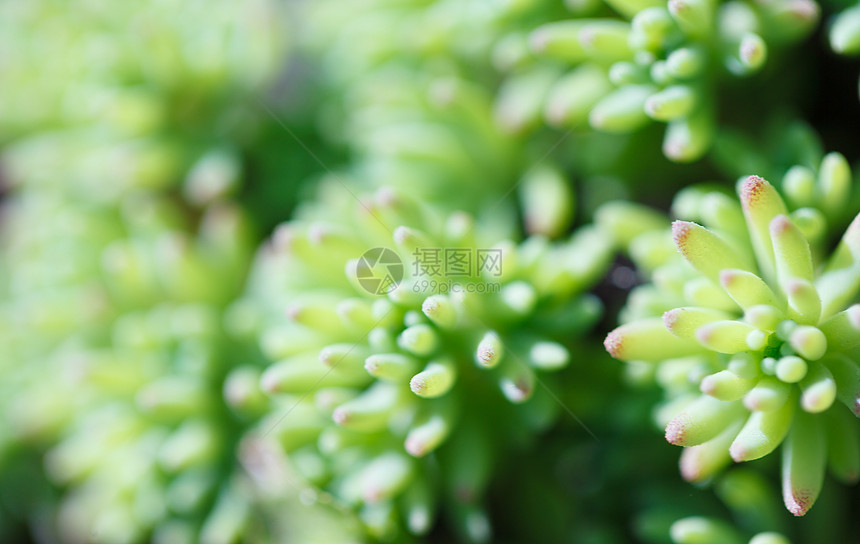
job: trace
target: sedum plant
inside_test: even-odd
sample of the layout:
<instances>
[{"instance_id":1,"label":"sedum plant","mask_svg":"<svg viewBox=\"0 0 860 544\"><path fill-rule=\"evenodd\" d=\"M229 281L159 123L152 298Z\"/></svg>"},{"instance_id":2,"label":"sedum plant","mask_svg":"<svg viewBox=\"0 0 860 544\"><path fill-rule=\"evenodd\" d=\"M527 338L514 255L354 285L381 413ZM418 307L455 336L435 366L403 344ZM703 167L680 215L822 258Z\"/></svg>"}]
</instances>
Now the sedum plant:
<instances>
[{"instance_id":1,"label":"sedum plant","mask_svg":"<svg viewBox=\"0 0 860 544\"><path fill-rule=\"evenodd\" d=\"M782 490L786 509L798 516L809 511L821 490L826 466L841 481L856 482L860 465L857 392L858 374L856 347L860 343L856 299L860 273L856 259L858 219L853 221L834 250L828 254L827 235L829 219L845 215L852 175L844 158L836 153L825 156L817 173L803 166L789 170L782 183L785 199L770 182L753 175L738 184L739 204L719 191L688 188L673 204L677 214L702 222L675 220L671 234L678 256L664 243L670 236L658 229L630 241L632 253L654 279L633 293L623 318L628 321L606 336L605 347L616 359L657 364L657 380L668 390L670 402L660 413L668 442L685 447L681 460L681 475L693 482L707 481L727 464L762 458L782 445ZM604 221L611 223L618 210L604 210Z\"/></svg>"},{"instance_id":2,"label":"sedum plant","mask_svg":"<svg viewBox=\"0 0 860 544\"><path fill-rule=\"evenodd\" d=\"M233 465L237 429L222 400L222 381L232 348L226 341L220 325L220 310L241 284L251 251L251 234L245 214L229 203L217 202L205 207L199 226L191 222L169 198L137 194L124 200L121 211L109 206L53 197L49 190L20 190L9 204L3 252L12 264L8 271L9 296L0 306L7 349L2 358L4 412L7 416L9 448L21 444L45 453L45 470L52 481L63 490L57 502L53 521L38 523L47 532L56 522L56 540L64 542L237 542L242 532L260 532L249 511L252 498Z\"/></svg>"},{"instance_id":3,"label":"sedum plant","mask_svg":"<svg viewBox=\"0 0 860 544\"><path fill-rule=\"evenodd\" d=\"M277 67L285 44L273 17L278 13L277 5L269 0L255 0L238 9L229 1L208 2L146 1L133 6L98 0L70 4L51 0L13 0L0 6L0 41L4 50L16 52L0 59L0 75L9 85L0 109L0 141L5 142L25 135L53 129L80 129L86 132L107 131L117 140L162 131L187 131L204 140L206 133L219 132L241 115L241 98L267 81ZM225 115L210 115L220 109Z\"/></svg>"},{"instance_id":4,"label":"sedum plant","mask_svg":"<svg viewBox=\"0 0 860 544\"><path fill-rule=\"evenodd\" d=\"M550 126L570 129L588 125L595 130L612 133L630 133L653 121L667 123L662 149L665 157L677 162L688 162L701 158L714 141L718 96L726 78L746 77L762 70L769 55L810 34L818 18L819 8L813 0L764 2L675 0L668 2L609 0L565 2L571 13L566 17L557 17L545 7L544 22L527 34L518 28L498 41L495 52L496 64L510 72L499 92L500 110L507 122L517 127L538 121L541 115Z\"/></svg>"},{"instance_id":5,"label":"sedum plant","mask_svg":"<svg viewBox=\"0 0 860 544\"><path fill-rule=\"evenodd\" d=\"M234 6L229 3L146 2L132 7L97 0L69 5L51 1L13 2L0 5L0 39L5 50L18 52L0 58L0 78L13 83L0 106L0 141L5 143L2 162L4 194L0 251L4 263L0 293L0 368L4 427L0 441L0 469L11 474L21 470L24 453L38 459L55 488L25 520L52 542L255 542L267 538L259 515L251 511L255 498L234 460L241 421L228 410L222 394L224 376L242 346L227 339L220 321L226 304L239 292L253 253L254 228L237 200L244 195L244 153L262 120L247 110L249 101L281 68L284 40L273 17L278 6L266 0Z\"/></svg>"},{"instance_id":6,"label":"sedum plant","mask_svg":"<svg viewBox=\"0 0 860 544\"><path fill-rule=\"evenodd\" d=\"M507 453L527 445L555 419L560 408L550 386L552 373L575 362L571 340L597 318L600 305L583 291L601 275L609 256L603 234L589 227L553 242L539 235L517 242L517 235L490 217L478 223L468 214L420 202L387 187L357 200L333 180L319 203L307 203L295 219L279 227L270 243L261 250L244 307L245 327L256 325L264 354L274 362L258 373L260 389L271 399L251 441L274 440L305 480L323 491L323 497L357 511L365 527L377 538L393 538L403 526L416 536L429 532L442 512L467 541L489 541L491 532L483 498L495 467ZM472 266L457 273L443 262L421 260L446 251L468 256ZM256 396L247 378L235 375L236 383L247 383L235 401L243 406ZM496 255L499 261L480 261L482 255Z\"/></svg>"}]
</instances>

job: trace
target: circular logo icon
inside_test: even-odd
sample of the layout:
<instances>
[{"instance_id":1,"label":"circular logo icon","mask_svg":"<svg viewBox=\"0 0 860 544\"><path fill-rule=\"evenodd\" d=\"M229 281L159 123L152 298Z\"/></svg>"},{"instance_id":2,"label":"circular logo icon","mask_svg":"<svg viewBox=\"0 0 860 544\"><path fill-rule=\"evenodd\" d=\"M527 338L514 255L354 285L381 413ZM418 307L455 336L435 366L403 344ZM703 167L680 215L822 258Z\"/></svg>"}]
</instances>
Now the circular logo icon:
<instances>
[{"instance_id":1,"label":"circular logo icon","mask_svg":"<svg viewBox=\"0 0 860 544\"><path fill-rule=\"evenodd\" d=\"M364 252L359 259L356 268L356 277L360 285L369 293L375 295L384 295L396 288L403 278L404 272L404 266L397 253L389 248L377 247Z\"/></svg>"}]
</instances>

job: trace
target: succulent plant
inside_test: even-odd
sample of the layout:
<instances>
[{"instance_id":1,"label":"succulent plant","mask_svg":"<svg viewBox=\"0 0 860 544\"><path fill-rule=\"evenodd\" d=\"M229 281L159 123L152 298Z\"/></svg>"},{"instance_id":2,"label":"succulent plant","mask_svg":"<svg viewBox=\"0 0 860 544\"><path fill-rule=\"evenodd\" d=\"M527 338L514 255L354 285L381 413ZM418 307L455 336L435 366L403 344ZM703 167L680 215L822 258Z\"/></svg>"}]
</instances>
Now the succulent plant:
<instances>
[{"instance_id":1,"label":"succulent plant","mask_svg":"<svg viewBox=\"0 0 860 544\"><path fill-rule=\"evenodd\" d=\"M669 2L610 0L604 2L565 2L574 18L550 18L527 35L516 30L498 42L496 59L512 73L500 90L501 112L516 125L524 126L527 118L534 123L541 114L550 125L561 128L572 128L587 124L596 130L614 133L629 133L653 120L668 123L663 143L663 154L673 161L688 162L700 158L709 148L715 136L716 101L722 79L727 76L744 77L763 69L770 49L780 49L810 33L818 18L819 7L814 1L741 2L693 1L681 0ZM575 68L563 73L567 65ZM528 107L528 117L522 110Z\"/></svg>"},{"instance_id":2,"label":"succulent plant","mask_svg":"<svg viewBox=\"0 0 860 544\"><path fill-rule=\"evenodd\" d=\"M67 489L58 506L58 538L66 542L135 542L186 535L186 541L234 542L249 519L247 509L251 500L241 483L232 476L237 423L232 423L222 398L222 382L233 348L226 343L220 324L220 310L240 288L250 259L252 238L247 220L235 206L222 202L209 205L197 230L169 198L137 194L124 199L121 207L57 197L51 189L28 189L18 191L9 206L3 251L11 264L4 286L10 290L2 305L5 338L11 339L0 361L4 375L4 412L8 417L10 440L31 444L35 450L48 449L45 464L51 480Z\"/></svg>"},{"instance_id":3,"label":"succulent plant","mask_svg":"<svg viewBox=\"0 0 860 544\"><path fill-rule=\"evenodd\" d=\"M0 8L3 50L18 52L0 59L0 78L11 83L0 110L4 196L0 250L4 264L0 280L0 315L2 411L7 418L0 444L0 472L16 473L27 466L22 453L45 460L45 471L60 491L48 496L37 510L42 518L27 520L50 540L66 542L231 542L260 539L261 524L249 506L255 501L234 460L240 424L228 410L222 396L224 375L242 347L227 340L220 323L225 305L239 292L253 253L254 233L246 212L234 202L243 177L242 149L268 114L248 112L248 104L281 66L284 41L278 27L275 3L261 0L237 8L229 3L147 2L134 7L98 1L69 5L49 1L4 3Z\"/></svg>"},{"instance_id":4,"label":"succulent plant","mask_svg":"<svg viewBox=\"0 0 860 544\"><path fill-rule=\"evenodd\" d=\"M675 212L702 222L674 221L671 231L678 257L663 242L669 236L656 229L630 241L632 253L654 280L635 290L623 319L629 320L606 337L605 347L618 360L656 362L658 379L672 398L659 417L666 425L666 440L685 447L680 464L683 477L693 482L706 481L732 460L742 462L764 457L781 445L783 494L786 507L794 515L805 515L820 493L826 465L837 478L853 483L860 474L860 429L853 417L858 414L856 345L860 342L854 302L860 282L855 256L858 219L854 220L831 255L826 255L828 221L845 213L851 186L851 175L846 160L839 154L826 155L817 174L803 167L790 169L782 183L786 201L768 181L753 175L739 182L740 205L721 192L689 188L674 201ZM611 223L615 212L607 210L603 221Z\"/></svg>"},{"instance_id":5,"label":"succulent plant","mask_svg":"<svg viewBox=\"0 0 860 544\"><path fill-rule=\"evenodd\" d=\"M79 127L109 131L117 140L160 131L185 130L199 138L222 131L240 116L243 100L279 69L285 44L276 24L277 3L267 0L255 0L238 9L230 2L208 2L146 1L133 7L99 0L70 5L44 0L34 2L14 0L0 7L0 33L3 50L17 52L2 58L0 75L10 85L0 110L0 142L43 130ZM212 116L214 110L222 110L224 115Z\"/></svg>"},{"instance_id":6,"label":"succulent plant","mask_svg":"<svg viewBox=\"0 0 860 544\"><path fill-rule=\"evenodd\" d=\"M422 203L389 188L378 189L372 197L356 197L332 179L320 202L309 204L295 219L281 226L260 254L247 301L239 305L258 306L258 318L246 318L246 326L258 325L262 350L274 362L260 373L259 386L272 399L253 439L274 438L304 478L341 503L356 509L371 534L380 538L393 536L403 524L413 534L425 534L442 507L466 540L487 541L491 532L482 499L496 464L507 452L528 443L554 419L560 407L542 376L571 364L571 337L594 321L600 310L597 300L582 292L600 276L610 254L602 234L590 227L554 243L538 235L517 243L515 234L501 222Z\"/></svg>"}]
</instances>

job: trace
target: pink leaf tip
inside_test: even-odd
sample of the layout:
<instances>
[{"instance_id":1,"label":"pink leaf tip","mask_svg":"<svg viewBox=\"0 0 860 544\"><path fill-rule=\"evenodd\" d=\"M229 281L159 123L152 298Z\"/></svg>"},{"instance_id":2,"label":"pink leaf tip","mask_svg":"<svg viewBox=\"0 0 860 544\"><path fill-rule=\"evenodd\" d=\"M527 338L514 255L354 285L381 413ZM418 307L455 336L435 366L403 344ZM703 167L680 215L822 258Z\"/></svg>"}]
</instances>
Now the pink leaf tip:
<instances>
[{"instance_id":1,"label":"pink leaf tip","mask_svg":"<svg viewBox=\"0 0 860 544\"><path fill-rule=\"evenodd\" d=\"M612 357L617 358L621 356L623 345L623 338L620 332L617 329L610 332L604 341L604 346L606 350Z\"/></svg>"}]
</instances>

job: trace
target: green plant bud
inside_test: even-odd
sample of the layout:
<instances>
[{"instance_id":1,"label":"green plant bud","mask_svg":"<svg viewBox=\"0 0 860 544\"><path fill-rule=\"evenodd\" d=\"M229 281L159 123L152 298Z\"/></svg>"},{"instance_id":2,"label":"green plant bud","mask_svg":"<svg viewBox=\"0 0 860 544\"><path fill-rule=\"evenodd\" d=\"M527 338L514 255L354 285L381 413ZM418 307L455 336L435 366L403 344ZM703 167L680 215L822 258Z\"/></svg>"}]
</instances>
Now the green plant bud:
<instances>
[{"instance_id":1,"label":"green plant bud","mask_svg":"<svg viewBox=\"0 0 860 544\"><path fill-rule=\"evenodd\" d=\"M437 360L429 362L425 369L412 377L410 383L410 388L415 394L425 398L433 398L441 396L448 392L454 384L456 377L456 371L453 362L442 360Z\"/></svg>"},{"instance_id":2,"label":"green plant bud","mask_svg":"<svg viewBox=\"0 0 860 544\"><path fill-rule=\"evenodd\" d=\"M458 316L456 308L448 296L439 294L428 297L422 304L422 312L436 325L444 329L450 329L455 327L458 322Z\"/></svg>"},{"instance_id":3,"label":"green plant bud","mask_svg":"<svg viewBox=\"0 0 860 544\"><path fill-rule=\"evenodd\" d=\"M860 414L860 386L857 381L860 376L860 370L855 362L837 353L822 362L831 373L837 384L837 398L855 415Z\"/></svg>"},{"instance_id":4,"label":"green plant bud","mask_svg":"<svg viewBox=\"0 0 860 544\"><path fill-rule=\"evenodd\" d=\"M486 368L492 368L499 364L504 356L504 347L496 333L491 331L485 334L483 338L479 344L477 349L476 360L479 365Z\"/></svg>"},{"instance_id":5,"label":"green plant bud","mask_svg":"<svg viewBox=\"0 0 860 544\"><path fill-rule=\"evenodd\" d=\"M741 399L745 395L755 386L757 380L743 378L734 373L729 370L722 370L720 372L707 376L701 380L700 386L700 390L704 393L722 401L732 401Z\"/></svg>"},{"instance_id":6,"label":"green plant bud","mask_svg":"<svg viewBox=\"0 0 860 544\"><path fill-rule=\"evenodd\" d=\"M808 368L806 361L799 357L795 356L788 356L778 359L775 370L777 377L784 382L789 383L797 383L805 377Z\"/></svg>"},{"instance_id":7,"label":"green plant bud","mask_svg":"<svg viewBox=\"0 0 860 544\"><path fill-rule=\"evenodd\" d=\"M511 402L516 404L525 402L530 399L534 391L535 383L535 375L533 370L525 364L520 361L509 357L503 360L499 368L499 386L504 396Z\"/></svg>"},{"instance_id":8,"label":"green plant bud","mask_svg":"<svg viewBox=\"0 0 860 544\"><path fill-rule=\"evenodd\" d=\"M786 281L785 290L788 297L789 312L789 317L801 323L814 323L818 321L821 313L821 298L814 285L806 280L795 278L791 278Z\"/></svg>"},{"instance_id":9,"label":"green plant bud","mask_svg":"<svg viewBox=\"0 0 860 544\"><path fill-rule=\"evenodd\" d=\"M756 411L752 413L730 447L729 452L733 460L737 462L749 461L763 457L773 451L782 441L789 429L793 418L797 395L792 393L791 397L784 403L782 407L771 411Z\"/></svg>"},{"instance_id":10,"label":"green plant bud","mask_svg":"<svg viewBox=\"0 0 860 544\"><path fill-rule=\"evenodd\" d=\"M553 342L540 341L533 344L529 352L527 362L539 370L554 371L566 367L570 361L570 353L563 345Z\"/></svg>"},{"instance_id":11,"label":"green plant bud","mask_svg":"<svg viewBox=\"0 0 860 544\"><path fill-rule=\"evenodd\" d=\"M717 352L731 354L749 350L760 350L765 346L767 339L767 334L739 321L726 320L713 322L700 327L696 332L696 339L703 345Z\"/></svg>"},{"instance_id":12,"label":"green plant bud","mask_svg":"<svg viewBox=\"0 0 860 544\"><path fill-rule=\"evenodd\" d=\"M613 92L604 98L593 107L589 115L589 124L596 130L611 133L626 133L634 131L646 124L648 118L644 110L644 105L649 96L654 93L654 88L647 85L628 85Z\"/></svg>"},{"instance_id":13,"label":"green plant bud","mask_svg":"<svg viewBox=\"0 0 860 544\"><path fill-rule=\"evenodd\" d=\"M723 402L707 395L703 395L682 410L666 427L666 440L675 445L693 446L701 444L715 438L730 425L738 421L743 409L738 402Z\"/></svg>"},{"instance_id":14,"label":"green plant bud","mask_svg":"<svg viewBox=\"0 0 860 544\"><path fill-rule=\"evenodd\" d=\"M527 233L544 235L550 238L556 238L565 232L573 219L573 211L574 197L569 183L559 171L553 168L538 167L528 172L518 188L524 207L523 213Z\"/></svg>"},{"instance_id":15,"label":"green plant bud","mask_svg":"<svg viewBox=\"0 0 860 544\"><path fill-rule=\"evenodd\" d=\"M826 454L824 429L813 420L809 415L797 413L783 450L782 475L783 496L785 499L786 507L794 516L802 516L812 507L820 492L823 482L826 463Z\"/></svg>"},{"instance_id":16,"label":"green plant bud","mask_svg":"<svg viewBox=\"0 0 860 544\"><path fill-rule=\"evenodd\" d=\"M426 356L432 353L436 348L438 344L438 337L431 326L423 324L417 324L407 328L398 336L397 343L403 349L413 354L420 356Z\"/></svg>"},{"instance_id":17,"label":"green plant bud","mask_svg":"<svg viewBox=\"0 0 860 544\"><path fill-rule=\"evenodd\" d=\"M782 189L790 203L795 207L809 206L815 202L816 196L816 177L814 172L808 167L797 165L789 169L784 176L782 182Z\"/></svg>"},{"instance_id":18,"label":"green plant bud","mask_svg":"<svg viewBox=\"0 0 860 544\"><path fill-rule=\"evenodd\" d=\"M829 370L822 364L814 364L809 367L807 375L799 384L802 390L801 401L801 406L806 412L813 413L819 413L828 409L834 402L836 395L836 384L833 376Z\"/></svg>"},{"instance_id":19,"label":"green plant bud","mask_svg":"<svg viewBox=\"0 0 860 544\"><path fill-rule=\"evenodd\" d=\"M700 49L689 47L675 49L667 56L666 63L667 72L674 78L682 80L690 79L698 75L705 65L706 61L704 53Z\"/></svg>"},{"instance_id":20,"label":"green plant bud","mask_svg":"<svg viewBox=\"0 0 860 544\"><path fill-rule=\"evenodd\" d=\"M751 33L747 33L741 37L736 56L736 61L734 56L730 58L727 66L729 70L740 74L751 73L757 71L762 67L766 60L767 54L767 47L765 42L759 34Z\"/></svg>"},{"instance_id":21,"label":"green plant bud","mask_svg":"<svg viewBox=\"0 0 860 544\"><path fill-rule=\"evenodd\" d=\"M720 34L725 38L740 38L748 33L757 31L759 26L759 19L757 14L752 7L747 4L739 2L728 2L719 6L718 13L719 20L718 23Z\"/></svg>"},{"instance_id":22,"label":"green plant bud","mask_svg":"<svg viewBox=\"0 0 860 544\"><path fill-rule=\"evenodd\" d=\"M318 359L321 364L326 367L332 369L338 368L343 372L355 372L366 367L366 359L370 356L369 351L360 346L354 344L342 343L340 344L333 344L325 347L320 351Z\"/></svg>"},{"instance_id":23,"label":"green plant bud","mask_svg":"<svg viewBox=\"0 0 860 544\"><path fill-rule=\"evenodd\" d=\"M798 353L806 359L812 361L819 359L827 352L827 339L823 332L817 328L809 326L797 326L791 333L788 340L791 347Z\"/></svg>"},{"instance_id":24,"label":"green plant bud","mask_svg":"<svg viewBox=\"0 0 860 544\"><path fill-rule=\"evenodd\" d=\"M581 28L578 37L584 51L591 57L611 61L624 60L633 56L628 43L630 32L630 25L626 22L607 20L602 20L595 22L588 23Z\"/></svg>"},{"instance_id":25,"label":"green plant bud","mask_svg":"<svg viewBox=\"0 0 860 544\"><path fill-rule=\"evenodd\" d=\"M409 459L401 454L390 453L373 460L360 472L362 494L365 501L372 503L379 502L398 494L408 484L411 471L413 466Z\"/></svg>"},{"instance_id":26,"label":"green plant bud","mask_svg":"<svg viewBox=\"0 0 860 544\"><path fill-rule=\"evenodd\" d=\"M705 36L711 32L711 27L714 16L714 9L712 3L705 0L676 0L668 3L668 8L669 12L678 25L687 33L694 36Z\"/></svg>"},{"instance_id":27,"label":"green plant bud","mask_svg":"<svg viewBox=\"0 0 860 544\"><path fill-rule=\"evenodd\" d=\"M661 318L654 319L642 320L624 325L609 333L604 342L604 346L613 357L626 361L658 361L695 354L701 350L700 346L695 342L677 337L667 331Z\"/></svg>"},{"instance_id":28,"label":"green plant bud","mask_svg":"<svg viewBox=\"0 0 860 544\"><path fill-rule=\"evenodd\" d=\"M696 483L707 481L732 462L728 452L729 447L744 423L740 420L725 428L722 432L713 438L701 444L683 449L680 460L680 471L683 478L689 482Z\"/></svg>"},{"instance_id":29,"label":"green plant bud","mask_svg":"<svg viewBox=\"0 0 860 544\"><path fill-rule=\"evenodd\" d=\"M542 25L533 31L529 38L529 43L533 52L539 56L565 61L571 63L576 63L587 59L587 54L580 39L579 35L582 30L591 21L585 19L581 20L571 20L559 21Z\"/></svg>"},{"instance_id":30,"label":"green plant bud","mask_svg":"<svg viewBox=\"0 0 860 544\"><path fill-rule=\"evenodd\" d=\"M507 313L514 315L524 315L532 311L537 299L537 294L532 286L526 283L520 282L513 282L503 287L501 293L500 302L503 309Z\"/></svg>"},{"instance_id":31,"label":"green plant bud","mask_svg":"<svg viewBox=\"0 0 860 544\"><path fill-rule=\"evenodd\" d=\"M773 250L769 227L772 220L779 215L785 215L787 211L784 203L774 187L765 180L756 176L750 176L740 187L740 197L751 239L756 256L766 280L774 277L775 267Z\"/></svg>"},{"instance_id":32,"label":"green plant bud","mask_svg":"<svg viewBox=\"0 0 860 544\"><path fill-rule=\"evenodd\" d=\"M674 23L669 13L663 6L658 7L650 7L637 12L633 17L631 21L632 32L630 38L631 46L637 49L657 50L664 42L673 28Z\"/></svg>"},{"instance_id":33,"label":"green plant bud","mask_svg":"<svg viewBox=\"0 0 860 544\"><path fill-rule=\"evenodd\" d=\"M831 47L834 51L840 54L855 54L860 52L860 9L855 7L844 10L837 15L829 32L829 39Z\"/></svg>"},{"instance_id":34,"label":"green plant bud","mask_svg":"<svg viewBox=\"0 0 860 544\"><path fill-rule=\"evenodd\" d=\"M673 85L662 90L649 97L645 104L645 111L648 116L656 120L663 121L668 121L687 116L696 105L696 97L692 88L685 85Z\"/></svg>"},{"instance_id":35,"label":"green plant bud","mask_svg":"<svg viewBox=\"0 0 860 544\"><path fill-rule=\"evenodd\" d=\"M850 167L845 157L838 153L829 153L823 159L819 170L818 181L818 191L824 213L837 213L844 205L849 196L852 180Z\"/></svg>"},{"instance_id":36,"label":"green plant bud","mask_svg":"<svg viewBox=\"0 0 860 544\"><path fill-rule=\"evenodd\" d=\"M382 354L375 354L368 357L365 362L364 367L370 375L380 380L389 381L395 383L403 383L409 380L412 375L420 368L417 360L409 356L395 353L386 353Z\"/></svg>"},{"instance_id":37,"label":"green plant bud","mask_svg":"<svg viewBox=\"0 0 860 544\"><path fill-rule=\"evenodd\" d=\"M295 394L315 385L325 378L327 385L355 385L369 382L364 374L346 367L335 366L327 368L314 358L303 356L296 356L283 360L265 370L261 376L260 383L261 389L269 394L278 393Z\"/></svg>"},{"instance_id":38,"label":"green plant bud","mask_svg":"<svg viewBox=\"0 0 860 544\"><path fill-rule=\"evenodd\" d=\"M410 428L405 440L404 447L407 452L414 457L422 457L435 450L449 436L455 423L450 407L445 406L440 410L419 417L416 423Z\"/></svg>"},{"instance_id":39,"label":"green plant bud","mask_svg":"<svg viewBox=\"0 0 860 544\"><path fill-rule=\"evenodd\" d=\"M743 540L734 528L730 525L716 520L700 517L689 517L676 521L671 527L670 534L672 541L676 544L715 544L719 543L734 544L742 544Z\"/></svg>"},{"instance_id":40,"label":"green plant bud","mask_svg":"<svg viewBox=\"0 0 860 544\"><path fill-rule=\"evenodd\" d=\"M719 282L721 272L726 269L734 269L749 270L751 265L738 256L736 252L723 240L708 230L694 223L679 221L675 221L672 226L675 245L688 262L704 275L715 282Z\"/></svg>"},{"instance_id":41,"label":"green plant bud","mask_svg":"<svg viewBox=\"0 0 860 544\"><path fill-rule=\"evenodd\" d=\"M801 232L791 221L787 216L779 215L770 222L770 231L776 263L776 272L780 282L784 285L795 278L810 282L814 280L812 257L808 242Z\"/></svg>"},{"instance_id":42,"label":"green plant bud","mask_svg":"<svg viewBox=\"0 0 860 544\"><path fill-rule=\"evenodd\" d=\"M379 382L355 398L339 406L333 413L333 419L339 425L345 428L361 431L375 431L382 430L387 424L393 410L397 407L401 400L401 394L395 385Z\"/></svg>"},{"instance_id":43,"label":"green plant bud","mask_svg":"<svg viewBox=\"0 0 860 544\"><path fill-rule=\"evenodd\" d=\"M294 304L287 308L286 313L290 320L309 328L323 331L330 330L338 321L338 317L335 308L326 301L322 300L316 301L307 301Z\"/></svg>"},{"instance_id":44,"label":"green plant bud","mask_svg":"<svg viewBox=\"0 0 860 544\"><path fill-rule=\"evenodd\" d=\"M758 381L758 382L744 397L744 405L751 411L772 411L778 409L784 405L787 400L792 389L788 384L773 377L766 377Z\"/></svg>"},{"instance_id":45,"label":"green plant bud","mask_svg":"<svg viewBox=\"0 0 860 544\"><path fill-rule=\"evenodd\" d=\"M749 542L749 544L791 544L789 540L781 534L773 532L763 532L755 535Z\"/></svg>"},{"instance_id":46,"label":"green plant bud","mask_svg":"<svg viewBox=\"0 0 860 544\"><path fill-rule=\"evenodd\" d=\"M711 323L724 320L730 317L727 313L707 308L686 307L671 310L663 314L663 322L667 330L680 337L692 340L696 340L696 330L705 325Z\"/></svg>"},{"instance_id":47,"label":"green plant bud","mask_svg":"<svg viewBox=\"0 0 860 544\"><path fill-rule=\"evenodd\" d=\"M701 157L710 146L714 132L713 123L710 113L704 110L698 110L687 117L671 120L668 126L663 145L663 151L667 158L676 162L691 162Z\"/></svg>"}]
</instances>

